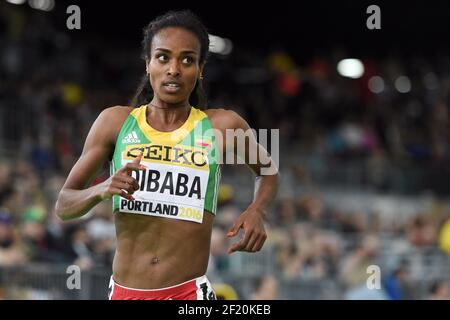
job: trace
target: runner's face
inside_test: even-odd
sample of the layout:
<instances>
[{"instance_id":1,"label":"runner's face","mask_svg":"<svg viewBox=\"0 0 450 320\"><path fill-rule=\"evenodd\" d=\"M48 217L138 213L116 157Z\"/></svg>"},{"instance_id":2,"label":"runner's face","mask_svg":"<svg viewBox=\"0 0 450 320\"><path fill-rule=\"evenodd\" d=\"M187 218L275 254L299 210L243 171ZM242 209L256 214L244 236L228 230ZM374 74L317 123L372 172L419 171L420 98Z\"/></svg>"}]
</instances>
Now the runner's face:
<instances>
[{"instance_id":1,"label":"runner's face","mask_svg":"<svg viewBox=\"0 0 450 320\"><path fill-rule=\"evenodd\" d=\"M147 63L147 71L150 76L150 81L155 94L155 98L161 103L176 104L188 104L190 94L193 90L202 70L199 62L201 46L199 41L195 34L182 28L176 27L169 27L159 31L153 38L151 46L151 52L150 59Z\"/></svg>"}]
</instances>

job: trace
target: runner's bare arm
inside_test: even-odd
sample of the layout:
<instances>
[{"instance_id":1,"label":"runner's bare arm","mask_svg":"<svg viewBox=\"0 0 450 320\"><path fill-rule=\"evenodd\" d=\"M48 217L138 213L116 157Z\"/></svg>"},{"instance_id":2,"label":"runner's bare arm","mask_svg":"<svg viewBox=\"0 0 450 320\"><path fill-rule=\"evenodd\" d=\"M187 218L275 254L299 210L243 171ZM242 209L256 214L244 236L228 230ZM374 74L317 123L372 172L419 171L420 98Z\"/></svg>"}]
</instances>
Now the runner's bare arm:
<instances>
[{"instance_id":1,"label":"runner's bare arm","mask_svg":"<svg viewBox=\"0 0 450 320\"><path fill-rule=\"evenodd\" d=\"M266 211L276 195L279 181L279 173L276 165L268 154L263 146L258 143L254 135L249 133L250 127L246 121L234 111L226 110L223 109L215 113L215 122L221 131L225 141L224 144L227 150L231 149L234 155L244 160L245 162L255 174L257 178L255 196L251 205L241 214L227 234L230 238L236 236L241 228L244 229L244 235L241 241L232 245L227 252L230 254L236 251L240 251L255 252L261 249L267 237L264 226L263 221L266 215ZM245 136L244 140L235 134L233 140L229 134L227 139L226 129L241 130L242 133L249 132ZM273 168L265 172L263 168Z\"/></svg>"},{"instance_id":2,"label":"runner's bare arm","mask_svg":"<svg viewBox=\"0 0 450 320\"><path fill-rule=\"evenodd\" d=\"M112 107L102 111L92 126L88 135L81 155L69 174L66 181L59 194L55 207L55 211L58 217L63 220L68 220L80 217L87 213L90 209L103 200L111 198L113 194L119 194L125 197L129 198L137 187L137 182L129 174L132 169L139 169L139 161L136 161L121 170L104 182L94 186L88 187L99 171L107 160L113 149L117 135L123 122L131 108L123 107Z\"/></svg>"}]
</instances>

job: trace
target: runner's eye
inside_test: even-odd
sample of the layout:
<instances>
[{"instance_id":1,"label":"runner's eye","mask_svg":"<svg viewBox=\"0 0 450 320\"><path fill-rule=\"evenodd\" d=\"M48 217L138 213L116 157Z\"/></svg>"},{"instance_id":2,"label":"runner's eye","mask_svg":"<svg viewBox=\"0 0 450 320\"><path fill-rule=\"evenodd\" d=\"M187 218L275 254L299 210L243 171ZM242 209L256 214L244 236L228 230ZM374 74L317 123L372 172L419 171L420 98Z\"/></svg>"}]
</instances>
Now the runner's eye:
<instances>
[{"instance_id":1,"label":"runner's eye","mask_svg":"<svg viewBox=\"0 0 450 320\"><path fill-rule=\"evenodd\" d=\"M190 56L186 56L188 57L183 58L182 62L184 63L182 64L190 64L194 62L194 58Z\"/></svg>"},{"instance_id":2,"label":"runner's eye","mask_svg":"<svg viewBox=\"0 0 450 320\"><path fill-rule=\"evenodd\" d=\"M156 57L160 62L164 62L168 61L168 56L165 54L158 54Z\"/></svg>"}]
</instances>

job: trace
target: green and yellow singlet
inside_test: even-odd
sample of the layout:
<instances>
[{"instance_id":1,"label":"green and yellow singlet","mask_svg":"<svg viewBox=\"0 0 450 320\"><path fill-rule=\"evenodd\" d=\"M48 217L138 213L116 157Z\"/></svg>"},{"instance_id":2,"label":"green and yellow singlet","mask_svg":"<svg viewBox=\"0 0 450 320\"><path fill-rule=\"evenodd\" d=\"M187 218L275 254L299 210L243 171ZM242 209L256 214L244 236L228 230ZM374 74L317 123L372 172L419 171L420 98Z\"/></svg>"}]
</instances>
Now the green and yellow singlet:
<instances>
[{"instance_id":1,"label":"green and yellow singlet","mask_svg":"<svg viewBox=\"0 0 450 320\"><path fill-rule=\"evenodd\" d=\"M171 132L161 132L151 127L146 120L146 104L133 110L126 119L118 136L110 168L111 175L138 156L141 151L144 152L140 163L146 166L147 170L133 171L132 175L138 182L140 187L133 195L135 201L130 201L118 195L113 195L113 212L118 211L128 213L140 214L203 223L204 209L216 215L217 205L217 199L220 177L220 166L218 162L218 151L213 130L206 113L198 109L191 107L187 121L179 128Z\"/></svg>"}]
</instances>

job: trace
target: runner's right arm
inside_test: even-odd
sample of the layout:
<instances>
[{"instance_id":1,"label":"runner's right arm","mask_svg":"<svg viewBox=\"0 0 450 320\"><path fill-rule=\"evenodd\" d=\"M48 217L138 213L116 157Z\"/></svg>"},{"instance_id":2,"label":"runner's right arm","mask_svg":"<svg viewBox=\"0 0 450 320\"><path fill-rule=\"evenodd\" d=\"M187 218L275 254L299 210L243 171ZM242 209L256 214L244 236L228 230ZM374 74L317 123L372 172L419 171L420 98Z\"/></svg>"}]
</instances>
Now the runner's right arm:
<instances>
[{"instance_id":1,"label":"runner's right arm","mask_svg":"<svg viewBox=\"0 0 450 320\"><path fill-rule=\"evenodd\" d=\"M88 187L112 152L114 148L116 138L124 121L131 108L121 107L112 107L102 111L92 126L88 135L81 155L69 174L66 181L59 194L55 207L55 211L58 217L63 220L68 220L78 218L87 213L90 209L103 200L109 199L115 194L119 194L128 199L132 199L132 193L139 188L137 181L130 176L133 169L138 170L142 168L139 163L141 157L137 157L133 162L128 164L119 170L107 180L94 186Z\"/></svg>"}]
</instances>

